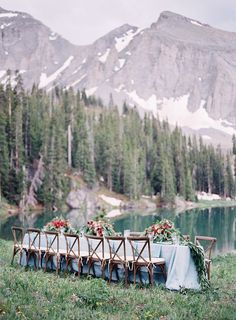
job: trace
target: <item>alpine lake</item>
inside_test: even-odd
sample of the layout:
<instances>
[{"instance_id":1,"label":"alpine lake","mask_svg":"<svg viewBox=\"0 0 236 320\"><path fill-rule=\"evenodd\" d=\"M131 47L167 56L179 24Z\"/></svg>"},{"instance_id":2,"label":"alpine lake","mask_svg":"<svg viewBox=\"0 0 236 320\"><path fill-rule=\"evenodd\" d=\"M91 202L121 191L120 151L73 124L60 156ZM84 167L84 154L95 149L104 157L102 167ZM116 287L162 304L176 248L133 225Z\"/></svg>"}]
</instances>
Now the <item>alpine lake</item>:
<instances>
[{"instance_id":1,"label":"alpine lake","mask_svg":"<svg viewBox=\"0 0 236 320\"><path fill-rule=\"evenodd\" d=\"M117 232L124 232L124 230L139 231L143 231L149 226L159 220L166 218L174 222L176 228L180 230L182 234L189 234L192 241L194 241L195 234L196 235L212 236L218 238L214 250L213 255L232 252L236 252L236 207L217 207L219 208L199 209L193 209L177 214L175 210L159 209L154 212L150 212L124 211L122 215L116 217L110 220ZM38 214L31 214L30 218L19 216L13 216L4 221L0 221L0 238L8 240L12 240L11 227L13 225L27 227L34 227L41 228L48 222L55 217L62 216L71 220L73 225L78 224L73 222L77 220L81 226L81 221L86 221L86 218L78 212L73 211L61 213L59 212L47 212L49 211Z\"/></svg>"}]
</instances>

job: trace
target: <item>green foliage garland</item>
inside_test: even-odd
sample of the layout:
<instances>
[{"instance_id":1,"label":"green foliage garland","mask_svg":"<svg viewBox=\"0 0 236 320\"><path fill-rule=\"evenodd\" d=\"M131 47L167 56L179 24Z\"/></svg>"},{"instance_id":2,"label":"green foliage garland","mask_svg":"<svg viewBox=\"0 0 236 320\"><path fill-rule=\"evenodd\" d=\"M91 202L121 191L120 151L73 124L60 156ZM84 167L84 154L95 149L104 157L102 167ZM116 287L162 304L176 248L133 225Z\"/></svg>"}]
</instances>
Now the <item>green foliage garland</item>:
<instances>
[{"instance_id":1,"label":"green foliage garland","mask_svg":"<svg viewBox=\"0 0 236 320\"><path fill-rule=\"evenodd\" d=\"M210 286L209 280L207 279L205 262L204 258L204 254L203 249L199 246L190 241L186 241L186 243L188 246L191 252L191 255L194 261L198 275L200 284L202 289L208 289Z\"/></svg>"}]
</instances>

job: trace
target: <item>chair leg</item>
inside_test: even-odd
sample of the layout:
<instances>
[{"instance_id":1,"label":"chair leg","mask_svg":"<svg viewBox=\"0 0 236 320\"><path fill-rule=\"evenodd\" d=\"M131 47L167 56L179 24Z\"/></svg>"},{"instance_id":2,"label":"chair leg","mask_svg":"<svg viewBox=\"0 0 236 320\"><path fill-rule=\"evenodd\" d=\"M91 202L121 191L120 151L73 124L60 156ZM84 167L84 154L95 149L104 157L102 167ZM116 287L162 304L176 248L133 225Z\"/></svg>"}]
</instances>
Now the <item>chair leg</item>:
<instances>
[{"instance_id":1,"label":"chair leg","mask_svg":"<svg viewBox=\"0 0 236 320\"><path fill-rule=\"evenodd\" d=\"M118 267L118 265L116 263L115 269L117 280L118 282L119 280Z\"/></svg>"},{"instance_id":2,"label":"chair leg","mask_svg":"<svg viewBox=\"0 0 236 320\"><path fill-rule=\"evenodd\" d=\"M154 278L153 271L153 267L151 264L148 269L149 273L150 281L151 286L155 285L154 284Z\"/></svg>"},{"instance_id":3,"label":"chair leg","mask_svg":"<svg viewBox=\"0 0 236 320\"><path fill-rule=\"evenodd\" d=\"M68 257L66 257L66 264L64 272L65 274L67 272L68 274L68 267L70 258Z\"/></svg>"},{"instance_id":4,"label":"chair leg","mask_svg":"<svg viewBox=\"0 0 236 320\"><path fill-rule=\"evenodd\" d=\"M114 266L111 262L110 264L109 271L109 285L111 283L112 275L113 270Z\"/></svg>"},{"instance_id":5,"label":"chair leg","mask_svg":"<svg viewBox=\"0 0 236 320\"><path fill-rule=\"evenodd\" d=\"M208 279L210 282L210 274L211 264L210 261L207 265L207 273Z\"/></svg>"},{"instance_id":6,"label":"chair leg","mask_svg":"<svg viewBox=\"0 0 236 320\"><path fill-rule=\"evenodd\" d=\"M22 259L22 250L20 250L19 264L21 265Z\"/></svg>"},{"instance_id":7,"label":"chair leg","mask_svg":"<svg viewBox=\"0 0 236 320\"><path fill-rule=\"evenodd\" d=\"M141 272L141 268L139 265L137 269L139 272L139 276L140 282L143 286L142 276Z\"/></svg>"},{"instance_id":8,"label":"chair leg","mask_svg":"<svg viewBox=\"0 0 236 320\"><path fill-rule=\"evenodd\" d=\"M82 264L80 258L78 261L78 277L80 277L81 269Z\"/></svg>"},{"instance_id":9,"label":"chair leg","mask_svg":"<svg viewBox=\"0 0 236 320\"><path fill-rule=\"evenodd\" d=\"M45 273L47 269L47 265L49 256L48 256L46 252L45 259L45 264L44 271Z\"/></svg>"},{"instance_id":10,"label":"chair leg","mask_svg":"<svg viewBox=\"0 0 236 320\"><path fill-rule=\"evenodd\" d=\"M13 252L13 254L11 262L11 266L13 264L15 255L16 255L16 251L14 247Z\"/></svg>"},{"instance_id":11,"label":"chair leg","mask_svg":"<svg viewBox=\"0 0 236 320\"><path fill-rule=\"evenodd\" d=\"M90 274L91 266L92 266L92 262L89 258L88 265L88 276Z\"/></svg>"},{"instance_id":12,"label":"chair leg","mask_svg":"<svg viewBox=\"0 0 236 320\"><path fill-rule=\"evenodd\" d=\"M134 284L136 284L136 273L137 269L136 271L136 266L135 263L133 269L134 267Z\"/></svg>"},{"instance_id":13,"label":"chair leg","mask_svg":"<svg viewBox=\"0 0 236 320\"><path fill-rule=\"evenodd\" d=\"M29 264L30 256L31 256L31 252L28 251L26 257L26 266L30 265Z\"/></svg>"},{"instance_id":14,"label":"chair leg","mask_svg":"<svg viewBox=\"0 0 236 320\"><path fill-rule=\"evenodd\" d=\"M102 261L101 267L102 275L102 279L106 278L105 277L105 269L106 265L104 262L104 265Z\"/></svg>"},{"instance_id":15,"label":"chair leg","mask_svg":"<svg viewBox=\"0 0 236 320\"><path fill-rule=\"evenodd\" d=\"M128 270L127 266L123 267L125 268L125 285L127 288L128 284Z\"/></svg>"},{"instance_id":16,"label":"chair leg","mask_svg":"<svg viewBox=\"0 0 236 320\"><path fill-rule=\"evenodd\" d=\"M38 252L38 270L40 268L41 254L41 252Z\"/></svg>"},{"instance_id":17,"label":"chair leg","mask_svg":"<svg viewBox=\"0 0 236 320\"><path fill-rule=\"evenodd\" d=\"M41 260L40 258L41 262L40 260L41 267L42 269L43 261L43 257L44 253L42 254L41 252Z\"/></svg>"},{"instance_id":18,"label":"chair leg","mask_svg":"<svg viewBox=\"0 0 236 320\"><path fill-rule=\"evenodd\" d=\"M58 275L59 271L59 264L60 256L56 256L56 275Z\"/></svg>"},{"instance_id":19,"label":"chair leg","mask_svg":"<svg viewBox=\"0 0 236 320\"><path fill-rule=\"evenodd\" d=\"M37 261L36 256L36 252L33 253L34 264L35 270L37 270L37 266L36 259Z\"/></svg>"}]
</instances>

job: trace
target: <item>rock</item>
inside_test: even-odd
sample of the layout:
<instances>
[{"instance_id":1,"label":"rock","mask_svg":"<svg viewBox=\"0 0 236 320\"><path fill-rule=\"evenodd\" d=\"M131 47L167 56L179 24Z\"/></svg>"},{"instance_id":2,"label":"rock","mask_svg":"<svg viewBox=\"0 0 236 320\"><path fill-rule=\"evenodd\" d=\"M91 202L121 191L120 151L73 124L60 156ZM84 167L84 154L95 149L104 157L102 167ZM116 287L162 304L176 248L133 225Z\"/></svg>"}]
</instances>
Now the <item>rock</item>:
<instances>
[{"instance_id":1,"label":"rock","mask_svg":"<svg viewBox=\"0 0 236 320\"><path fill-rule=\"evenodd\" d=\"M97 202L97 198L93 191L85 187L77 190L72 190L68 195L66 200L66 204L72 209L78 209L82 212L83 212L88 216L93 214L96 212Z\"/></svg>"}]
</instances>

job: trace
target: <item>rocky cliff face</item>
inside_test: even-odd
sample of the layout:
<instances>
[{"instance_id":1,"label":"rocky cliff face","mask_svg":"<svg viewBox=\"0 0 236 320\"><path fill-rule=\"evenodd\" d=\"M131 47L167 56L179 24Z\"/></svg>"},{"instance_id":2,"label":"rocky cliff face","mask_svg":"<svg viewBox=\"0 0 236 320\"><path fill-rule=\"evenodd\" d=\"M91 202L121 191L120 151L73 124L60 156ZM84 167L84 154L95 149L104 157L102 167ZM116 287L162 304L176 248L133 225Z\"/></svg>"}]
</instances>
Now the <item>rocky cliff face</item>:
<instances>
[{"instance_id":1,"label":"rocky cliff face","mask_svg":"<svg viewBox=\"0 0 236 320\"><path fill-rule=\"evenodd\" d=\"M0 82L6 83L6 69L19 69L28 88L35 82L40 87L50 91L56 84L68 88L81 89L86 88L88 95L98 95L107 103L111 94L115 103L121 108L124 101L139 108L141 114L149 110L162 119L168 118L170 123L197 130L204 130L204 137L209 140L214 136L213 132L222 132L226 135L232 134L236 125L236 34L215 29L206 24L169 12L163 12L156 23L151 24L150 28L141 30L136 27L126 24L112 31L88 46L77 46L73 45L27 14L0 9Z\"/></svg>"}]
</instances>

